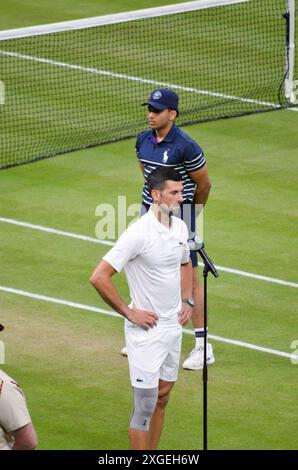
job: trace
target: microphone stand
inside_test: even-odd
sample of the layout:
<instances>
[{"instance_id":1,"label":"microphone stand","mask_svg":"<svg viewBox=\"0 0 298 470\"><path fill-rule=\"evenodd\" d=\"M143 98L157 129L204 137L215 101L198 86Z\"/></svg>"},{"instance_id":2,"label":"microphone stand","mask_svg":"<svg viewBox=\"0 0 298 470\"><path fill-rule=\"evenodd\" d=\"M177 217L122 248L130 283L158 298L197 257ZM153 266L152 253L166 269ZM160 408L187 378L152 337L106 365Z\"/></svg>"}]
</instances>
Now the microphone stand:
<instances>
[{"instance_id":1,"label":"microphone stand","mask_svg":"<svg viewBox=\"0 0 298 470\"><path fill-rule=\"evenodd\" d=\"M189 245L191 250L196 251L201 257L204 263L203 275L204 279L204 349L203 372L203 450L207 450L207 385L208 381L207 360L207 285L208 273L211 272L214 277L218 277L219 275L212 261L208 256L204 249L204 243L194 234L192 238L189 241Z\"/></svg>"}]
</instances>

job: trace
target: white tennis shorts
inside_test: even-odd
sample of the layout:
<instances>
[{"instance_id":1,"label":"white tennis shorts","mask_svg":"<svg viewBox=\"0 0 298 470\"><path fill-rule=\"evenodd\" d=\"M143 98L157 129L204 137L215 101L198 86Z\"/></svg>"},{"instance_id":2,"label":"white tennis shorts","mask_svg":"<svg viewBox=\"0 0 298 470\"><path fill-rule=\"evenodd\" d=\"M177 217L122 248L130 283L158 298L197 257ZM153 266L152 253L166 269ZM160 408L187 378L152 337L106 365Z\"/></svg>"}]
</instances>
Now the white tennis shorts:
<instances>
[{"instance_id":1,"label":"white tennis shorts","mask_svg":"<svg viewBox=\"0 0 298 470\"><path fill-rule=\"evenodd\" d=\"M170 382L175 382L178 376L179 364L181 351L182 331L182 327L178 324L167 327L156 327L146 330L136 325L126 322L125 327L125 333L131 383L132 387L143 388L154 388L159 386L159 379Z\"/></svg>"}]
</instances>

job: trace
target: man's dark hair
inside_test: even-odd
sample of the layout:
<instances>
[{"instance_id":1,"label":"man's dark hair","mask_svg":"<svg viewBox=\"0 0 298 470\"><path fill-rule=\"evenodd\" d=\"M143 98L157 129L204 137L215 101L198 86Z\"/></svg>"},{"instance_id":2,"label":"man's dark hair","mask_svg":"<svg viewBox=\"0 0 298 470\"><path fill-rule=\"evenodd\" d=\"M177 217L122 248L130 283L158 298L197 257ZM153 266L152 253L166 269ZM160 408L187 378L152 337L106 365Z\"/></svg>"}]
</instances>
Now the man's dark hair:
<instances>
[{"instance_id":1,"label":"man's dark hair","mask_svg":"<svg viewBox=\"0 0 298 470\"><path fill-rule=\"evenodd\" d=\"M148 189L150 194L153 189L163 190L165 185L165 183L167 180L179 182L182 181L182 178L178 172L174 169L170 167L158 167L151 172L147 178Z\"/></svg>"}]
</instances>

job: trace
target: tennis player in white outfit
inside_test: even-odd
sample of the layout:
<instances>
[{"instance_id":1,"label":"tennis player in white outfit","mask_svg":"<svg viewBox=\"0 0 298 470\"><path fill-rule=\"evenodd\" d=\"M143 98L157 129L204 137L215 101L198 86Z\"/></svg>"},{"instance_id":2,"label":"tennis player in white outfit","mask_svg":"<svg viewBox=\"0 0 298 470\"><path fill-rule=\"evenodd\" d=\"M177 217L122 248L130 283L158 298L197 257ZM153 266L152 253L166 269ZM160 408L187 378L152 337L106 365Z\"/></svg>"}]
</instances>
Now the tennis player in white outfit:
<instances>
[{"instance_id":1,"label":"tennis player in white outfit","mask_svg":"<svg viewBox=\"0 0 298 470\"><path fill-rule=\"evenodd\" d=\"M173 214L178 213L182 198L183 185L179 173L168 167L158 167L148 176L148 183L153 202L149 211L130 226L121 236L114 247L106 254L91 276L90 281L104 300L114 309L125 317L125 331L131 383L133 390L133 408L129 425L129 436L132 450L157 449L163 427L165 408L178 375L182 334L182 326L188 322L192 315L192 265L190 260L188 242L188 230L185 223ZM112 276L124 268L132 300L129 305L121 298L112 281Z\"/></svg>"}]
</instances>

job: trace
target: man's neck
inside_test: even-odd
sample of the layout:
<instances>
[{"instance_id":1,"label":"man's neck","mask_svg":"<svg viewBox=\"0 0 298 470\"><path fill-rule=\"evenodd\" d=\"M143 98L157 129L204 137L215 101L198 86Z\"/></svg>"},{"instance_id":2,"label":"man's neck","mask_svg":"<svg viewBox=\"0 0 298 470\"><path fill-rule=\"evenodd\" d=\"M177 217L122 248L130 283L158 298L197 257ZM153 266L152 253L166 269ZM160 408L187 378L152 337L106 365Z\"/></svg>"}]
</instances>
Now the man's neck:
<instances>
[{"instance_id":1,"label":"man's neck","mask_svg":"<svg viewBox=\"0 0 298 470\"><path fill-rule=\"evenodd\" d=\"M166 136L170 131L175 123L171 122L165 127L160 129L155 129L156 138L158 143L160 143Z\"/></svg>"},{"instance_id":2,"label":"man's neck","mask_svg":"<svg viewBox=\"0 0 298 470\"><path fill-rule=\"evenodd\" d=\"M165 211L157 204L153 203L151 207L151 209L155 217L157 218L158 222L165 226L166 228L170 229L171 227L171 218L169 214Z\"/></svg>"}]
</instances>

